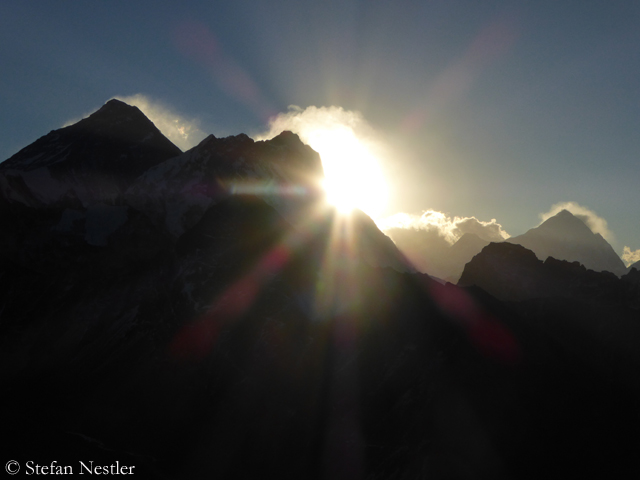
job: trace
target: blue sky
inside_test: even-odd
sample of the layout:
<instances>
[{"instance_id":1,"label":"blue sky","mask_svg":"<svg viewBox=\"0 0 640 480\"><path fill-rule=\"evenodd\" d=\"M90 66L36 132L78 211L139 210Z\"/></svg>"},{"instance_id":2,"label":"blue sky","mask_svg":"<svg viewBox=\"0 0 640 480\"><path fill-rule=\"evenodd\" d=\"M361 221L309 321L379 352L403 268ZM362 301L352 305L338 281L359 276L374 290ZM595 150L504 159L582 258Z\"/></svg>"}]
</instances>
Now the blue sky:
<instances>
[{"instance_id":1,"label":"blue sky","mask_svg":"<svg viewBox=\"0 0 640 480\"><path fill-rule=\"evenodd\" d=\"M266 131L269 116L288 111L288 106L339 106L359 113L393 153L382 160L389 179L391 198L385 214L433 209L454 216L474 216L486 222L494 218L513 236L540 223L540 215L559 202L574 201L607 220L616 251L640 249L640 199L638 155L640 151L640 2L623 1L372 1L197 1L191 2L143 1L25 1L0 3L0 158L4 159L51 130L86 115L114 96L142 95L196 125L203 132L219 136Z\"/></svg>"}]
</instances>

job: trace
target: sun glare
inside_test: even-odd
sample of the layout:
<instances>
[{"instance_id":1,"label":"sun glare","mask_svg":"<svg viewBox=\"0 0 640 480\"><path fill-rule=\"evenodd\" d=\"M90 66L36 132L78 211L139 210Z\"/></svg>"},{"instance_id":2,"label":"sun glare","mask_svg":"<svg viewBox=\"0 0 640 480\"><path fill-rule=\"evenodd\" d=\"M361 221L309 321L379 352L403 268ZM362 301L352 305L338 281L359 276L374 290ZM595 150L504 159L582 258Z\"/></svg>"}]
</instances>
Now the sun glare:
<instances>
[{"instance_id":1,"label":"sun glare","mask_svg":"<svg viewBox=\"0 0 640 480\"><path fill-rule=\"evenodd\" d=\"M375 217L381 213L385 206L387 198L387 186L378 161L367 145L357 138L353 131L345 127L318 129L308 133L308 144L321 155L325 176L324 186L328 201L342 212L348 212L355 208L361 209L370 216Z\"/></svg>"}]
</instances>

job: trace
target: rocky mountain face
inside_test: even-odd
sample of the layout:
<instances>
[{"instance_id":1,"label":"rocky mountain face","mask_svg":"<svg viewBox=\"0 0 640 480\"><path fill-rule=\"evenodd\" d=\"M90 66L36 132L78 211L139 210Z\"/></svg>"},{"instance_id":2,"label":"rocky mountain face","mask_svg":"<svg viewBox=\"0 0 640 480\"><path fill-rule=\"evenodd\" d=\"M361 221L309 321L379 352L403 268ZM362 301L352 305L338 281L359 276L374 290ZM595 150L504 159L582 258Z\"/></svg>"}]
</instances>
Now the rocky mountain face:
<instances>
[{"instance_id":1,"label":"rocky mountain face","mask_svg":"<svg viewBox=\"0 0 640 480\"><path fill-rule=\"evenodd\" d=\"M584 222L566 210L562 211L547 220L537 227L529 230L525 234L507 239L511 243L518 244L532 251L542 260L551 257L572 262L577 261L589 269L597 271L608 271L620 276L627 272L623 262L610 245L600 234L594 234Z\"/></svg>"},{"instance_id":2,"label":"rocky mountain face","mask_svg":"<svg viewBox=\"0 0 640 480\"><path fill-rule=\"evenodd\" d=\"M80 459L103 465L132 465L141 478L492 478L563 478L590 474L622 477L640 473L635 457L639 441L638 326L638 275L611 280L612 291L622 285L628 290L620 297L586 291L593 305L569 295L542 304L513 292L517 302L504 302L480 288L443 285L413 271L389 239L360 211L346 218L325 205L317 181L322 169L318 155L289 133L258 143L243 135L221 139L212 136L182 154L163 137L147 137L155 127L125 104L111 102L87 119L42 138L0 166L3 181L0 193L0 374L4 395L1 436L7 459L77 467ZM557 268L582 296L582 267L548 265L519 251L508 255L525 258L516 275ZM36 184L26 173L36 163L39 170L57 173ZM94 180L103 176L108 187L94 188ZM146 148L147 142L161 146L154 155ZM64 169L65 152L77 152ZM502 267L492 266L491 275L499 275Z\"/></svg>"}]
</instances>

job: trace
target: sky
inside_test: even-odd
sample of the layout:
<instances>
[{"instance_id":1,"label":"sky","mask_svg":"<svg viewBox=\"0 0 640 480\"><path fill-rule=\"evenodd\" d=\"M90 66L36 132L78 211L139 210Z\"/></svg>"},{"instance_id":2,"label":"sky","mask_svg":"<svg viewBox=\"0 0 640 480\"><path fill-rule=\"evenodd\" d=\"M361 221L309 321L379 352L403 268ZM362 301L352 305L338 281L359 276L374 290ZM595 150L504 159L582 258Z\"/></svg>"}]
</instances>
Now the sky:
<instances>
[{"instance_id":1,"label":"sky","mask_svg":"<svg viewBox=\"0 0 640 480\"><path fill-rule=\"evenodd\" d=\"M211 132L218 137L246 133L256 138L269 130L274 119L309 109L341 109L357 117L363 130L381 146L380 167L388 184L388 200L379 218L400 214L419 220L424 212L437 212L450 220L474 217L479 222L498 224L507 235L518 235L539 224L558 204L578 205L605 223L611 244L619 254L640 251L640 165L637 158L640 151L640 2L616 0L424 1L305 0L163 1L25 1L0 3L0 159L4 160L49 131L84 117L113 97L147 105L143 109L177 145L185 150Z\"/></svg>"}]
</instances>

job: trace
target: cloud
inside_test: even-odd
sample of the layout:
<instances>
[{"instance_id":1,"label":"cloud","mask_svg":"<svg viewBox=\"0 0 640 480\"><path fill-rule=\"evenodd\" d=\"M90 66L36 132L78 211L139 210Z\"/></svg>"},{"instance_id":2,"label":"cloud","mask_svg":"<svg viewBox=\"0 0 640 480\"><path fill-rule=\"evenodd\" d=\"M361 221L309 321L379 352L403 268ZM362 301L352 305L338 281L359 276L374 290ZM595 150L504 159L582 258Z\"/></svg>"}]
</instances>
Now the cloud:
<instances>
[{"instance_id":1,"label":"cloud","mask_svg":"<svg viewBox=\"0 0 640 480\"><path fill-rule=\"evenodd\" d=\"M628 246L624 246L623 251L622 257L621 257L623 261L627 267L636 262L640 261L640 249L633 251Z\"/></svg>"},{"instance_id":2,"label":"cloud","mask_svg":"<svg viewBox=\"0 0 640 480\"><path fill-rule=\"evenodd\" d=\"M280 113L269 120L269 131L254 136L256 140L268 140L286 130L296 133L303 142L312 146L315 134L320 131L330 131L341 130L350 132L361 142L366 143L368 148L372 149L375 155L383 146L379 138L380 134L373 129L360 112L348 110L336 106L322 107L310 106L304 109L295 105L290 105L287 113Z\"/></svg>"},{"instance_id":3,"label":"cloud","mask_svg":"<svg viewBox=\"0 0 640 480\"><path fill-rule=\"evenodd\" d=\"M489 221L481 221L474 217L452 217L444 213L433 210L427 210L421 215L398 213L386 218L377 221L378 228L386 232L392 230L410 230L435 232L449 244L453 244L466 233L473 233L485 240L492 242L501 242L511 237L494 218Z\"/></svg>"},{"instance_id":4,"label":"cloud","mask_svg":"<svg viewBox=\"0 0 640 480\"><path fill-rule=\"evenodd\" d=\"M164 103L142 94L136 94L129 96L118 96L112 97L130 105L138 107L155 125L167 138L182 150L185 151L196 145L207 136L199 127L199 121L195 119L189 119L175 112L171 107ZM64 123L63 128L72 125L95 112L94 110L78 118L72 119Z\"/></svg>"},{"instance_id":5,"label":"cloud","mask_svg":"<svg viewBox=\"0 0 640 480\"><path fill-rule=\"evenodd\" d=\"M285 130L289 130L299 134L320 128L330 129L335 128L335 125L342 125L351 129L358 133L372 133L372 129L359 112L346 110L338 106L322 107L310 106L304 109L295 105L290 105L287 113L280 113L269 121L270 127L270 131L259 136L258 140L272 138Z\"/></svg>"},{"instance_id":6,"label":"cloud","mask_svg":"<svg viewBox=\"0 0 640 480\"><path fill-rule=\"evenodd\" d=\"M604 237L607 241L611 243L615 242L615 237L608 227L607 221L588 208L578 204L577 202L570 201L568 202L562 202L554 204L548 212L540 214L541 223L563 210L567 210L580 219L590 228L593 233L598 233Z\"/></svg>"},{"instance_id":7,"label":"cloud","mask_svg":"<svg viewBox=\"0 0 640 480\"><path fill-rule=\"evenodd\" d=\"M199 127L199 122L195 119L190 119L177 113L174 109L162 102L151 98L142 94L137 94L129 96L116 96L115 98L131 105L138 107L155 125L165 136L181 149L185 151L199 143L206 135Z\"/></svg>"},{"instance_id":8,"label":"cloud","mask_svg":"<svg viewBox=\"0 0 640 480\"><path fill-rule=\"evenodd\" d=\"M472 233L489 242L501 242L511 237L494 218L489 221L481 221L474 217L452 217L444 213L433 210L427 210L421 215L398 213L376 222L380 229L393 240L396 245L414 265L418 270L455 283L459 278L465 265L471 258L466 258L465 254L460 252L452 256L450 247L466 233Z\"/></svg>"}]
</instances>

